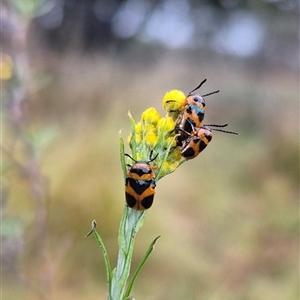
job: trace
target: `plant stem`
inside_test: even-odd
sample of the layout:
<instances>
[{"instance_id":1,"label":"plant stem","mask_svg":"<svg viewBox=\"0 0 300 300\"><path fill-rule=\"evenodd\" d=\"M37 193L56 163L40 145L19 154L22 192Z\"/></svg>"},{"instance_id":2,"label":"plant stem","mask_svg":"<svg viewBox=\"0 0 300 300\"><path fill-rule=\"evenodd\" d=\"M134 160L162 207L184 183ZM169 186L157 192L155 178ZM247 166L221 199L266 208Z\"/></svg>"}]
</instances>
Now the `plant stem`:
<instances>
[{"instance_id":1,"label":"plant stem","mask_svg":"<svg viewBox=\"0 0 300 300\"><path fill-rule=\"evenodd\" d=\"M137 233L143 224L144 219L146 215L146 211L139 211L131 209L127 206L125 206L119 230L119 237L118 241L119 245L119 252L118 257L117 266L113 273L113 276L111 284L111 293L108 298L110 300L122 300L124 297L127 279L129 278L132 257L134 245L134 239Z\"/></svg>"}]
</instances>

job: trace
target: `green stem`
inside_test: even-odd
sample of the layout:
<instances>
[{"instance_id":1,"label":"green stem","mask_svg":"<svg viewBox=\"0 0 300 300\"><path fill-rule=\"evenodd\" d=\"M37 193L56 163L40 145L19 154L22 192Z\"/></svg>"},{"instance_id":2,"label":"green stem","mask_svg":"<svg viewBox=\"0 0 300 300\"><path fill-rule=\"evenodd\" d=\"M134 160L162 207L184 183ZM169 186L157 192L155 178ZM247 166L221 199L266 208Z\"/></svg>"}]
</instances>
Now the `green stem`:
<instances>
[{"instance_id":1,"label":"green stem","mask_svg":"<svg viewBox=\"0 0 300 300\"><path fill-rule=\"evenodd\" d=\"M114 270L111 285L111 292L109 296L109 300L122 300L124 297L127 280L129 276L131 264L134 245L134 239L137 233L143 224L144 219L147 211L139 211L128 208L130 207L125 206L119 230L119 251L117 265L116 269Z\"/></svg>"}]
</instances>

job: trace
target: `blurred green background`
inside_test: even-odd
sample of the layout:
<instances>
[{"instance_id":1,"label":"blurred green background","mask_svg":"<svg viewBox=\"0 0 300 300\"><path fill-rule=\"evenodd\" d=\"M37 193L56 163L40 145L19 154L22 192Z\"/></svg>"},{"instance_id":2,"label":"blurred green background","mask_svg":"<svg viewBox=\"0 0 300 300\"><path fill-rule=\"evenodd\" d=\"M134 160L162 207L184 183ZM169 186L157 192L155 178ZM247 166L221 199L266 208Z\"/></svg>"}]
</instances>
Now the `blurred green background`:
<instances>
[{"instance_id":1,"label":"blurred green background","mask_svg":"<svg viewBox=\"0 0 300 300\"><path fill-rule=\"evenodd\" d=\"M5 0L2 4L1 26L2 162L1 241L2 299L106 299L107 284L102 253L93 237L85 238L94 218L107 247L112 265L116 264L118 227L124 205L124 186L119 158L119 129L126 140L131 129L127 114L129 109L137 121L145 108L155 106L163 116L161 101L167 91L177 88L187 93L207 77L207 82L200 90L201 95L219 89L221 93L207 97L206 123L229 123L228 130L240 132L238 137L215 132L213 140L202 154L159 182L154 203L136 240L133 264L135 268L152 240L161 235L133 290L133 295L137 300L196 299L294 300L299 298L299 11L298 1L245 1L241 0L197 1L147 1L127 0L119 1Z\"/></svg>"}]
</instances>

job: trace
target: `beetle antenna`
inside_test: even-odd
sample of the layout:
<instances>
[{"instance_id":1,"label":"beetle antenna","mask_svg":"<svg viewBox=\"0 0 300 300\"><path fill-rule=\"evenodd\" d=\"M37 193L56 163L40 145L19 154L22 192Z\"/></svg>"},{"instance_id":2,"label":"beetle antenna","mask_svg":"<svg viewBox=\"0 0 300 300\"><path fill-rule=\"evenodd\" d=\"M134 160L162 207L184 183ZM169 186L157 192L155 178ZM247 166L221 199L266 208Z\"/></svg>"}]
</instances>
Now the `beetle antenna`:
<instances>
[{"instance_id":1,"label":"beetle antenna","mask_svg":"<svg viewBox=\"0 0 300 300\"><path fill-rule=\"evenodd\" d=\"M190 91L188 95L190 95L195 91L201 87L206 81L206 79L204 79L196 88L191 91Z\"/></svg>"},{"instance_id":2,"label":"beetle antenna","mask_svg":"<svg viewBox=\"0 0 300 300\"><path fill-rule=\"evenodd\" d=\"M159 153L156 154L154 158L151 158L153 153L153 150L151 150L150 155L150 160L146 162L149 163L153 161L157 158Z\"/></svg>"},{"instance_id":3,"label":"beetle antenna","mask_svg":"<svg viewBox=\"0 0 300 300\"><path fill-rule=\"evenodd\" d=\"M205 97L210 95L215 94L220 92L220 90L215 90L217 91L211 92L209 93L201 96L201 97Z\"/></svg>"},{"instance_id":4,"label":"beetle antenna","mask_svg":"<svg viewBox=\"0 0 300 300\"><path fill-rule=\"evenodd\" d=\"M130 158L134 161L136 162L138 161L129 155L130 154L125 153L124 155Z\"/></svg>"},{"instance_id":5,"label":"beetle antenna","mask_svg":"<svg viewBox=\"0 0 300 300\"><path fill-rule=\"evenodd\" d=\"M153 153L153 148L150 152L150 156L149 157L151 161Z\"/></svg>"},{"instance_id":6,"label":"beetle antenna","mask_svg":"<svg viewBox=\"0 0 300 300\"><path fill-rule=\"evenodd\" d=\"M229 125L227 124L221 124L223 125L215 124L204 124L204 126L213 127L223 127L221 128L226 127Z\"/></svg>"},{"instance_id":7,"label":"beetle antenna","mask_svg":"<svg viewBox=\"0 0 300 300\"><path fill-rule=\"evenodd\" d=\"M211 128L211 130L217 131L230 134L239 135L237 132L228 131L224 130Z\"/></svg>"}]
</instances>

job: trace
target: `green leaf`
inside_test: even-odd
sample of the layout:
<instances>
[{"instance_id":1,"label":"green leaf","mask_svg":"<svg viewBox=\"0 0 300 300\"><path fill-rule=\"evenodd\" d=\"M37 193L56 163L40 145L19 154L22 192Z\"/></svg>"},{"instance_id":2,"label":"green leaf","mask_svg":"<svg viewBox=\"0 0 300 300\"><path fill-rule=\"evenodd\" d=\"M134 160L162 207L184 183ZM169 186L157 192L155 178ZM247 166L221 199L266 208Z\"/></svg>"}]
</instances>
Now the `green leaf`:
<instances>
[{"instance_id":1,"label":"green leaf","mask_svg":"<svg viewBox=\"0 0 300 300\"><path fill-rule=\"evenodd\" d=\"M131 137L131 141L132 157L135 159L137 159L137 155L136 150L137 150L136 143L136 129L135 125L136 125L135 121L132 116L129 110L128 115L128 116L131 122L131 133L132 133Z\"/></svg>"},{"instance_id":2,"label":"green leaf","mask_svg":"<svg viewBox=\"0 0 300 300\"><path fill-rule=\"evenodd\" d=\"M106 268L107 279L109 286L109 290L110 292L112 278L112 274L111 267L107 251L103 241L101 237L96 230L96 225L97 225L95 220L93 220L92 223L92 227L91 231L85 236L87 237L93 233L95 233L94 234L99 245L102 251L104 257Z\"/></svg>"},{"instance_id":3,"label":"green leaf","mask_svg":"<svg viewBox=\"0 0 300 300\"><path fill-rule=\"evenodd\" d=\"M120 157L121 163L124 179L125 180L127 175L127 171L125 159L125 148L124 141L121 135L121 131L119 132L120 146Z\"/></svg>"},{"instance_id":4,"label":"green leaf","mask_svg":"<svg viewBox=\"0 0 300 300\"><path fill-rule=\"evenodd\" d=\"M154 246L159 238L161 237L159 236L155 238L150 245L143 258L136 270L129 284L125 293L125 299L129 297L134 284L142 268L150 255L154 248Z\"/></svg>"}]
</instances>

